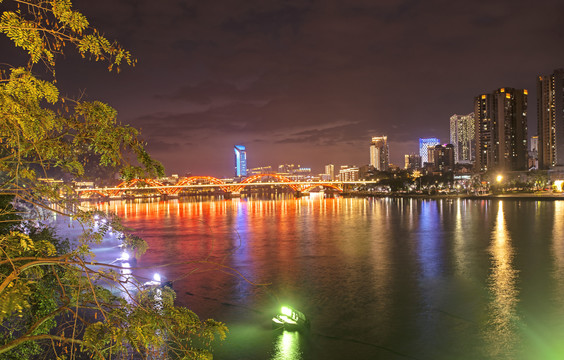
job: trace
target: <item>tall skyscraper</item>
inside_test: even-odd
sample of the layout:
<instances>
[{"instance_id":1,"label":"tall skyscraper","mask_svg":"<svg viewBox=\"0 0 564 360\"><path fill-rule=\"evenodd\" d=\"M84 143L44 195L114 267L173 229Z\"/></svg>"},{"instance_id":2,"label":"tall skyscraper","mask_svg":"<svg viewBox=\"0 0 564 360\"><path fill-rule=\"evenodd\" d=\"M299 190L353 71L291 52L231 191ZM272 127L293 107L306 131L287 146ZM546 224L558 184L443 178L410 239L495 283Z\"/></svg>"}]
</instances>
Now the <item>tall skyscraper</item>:
<instances>
[{"instance_id":1,"label":"tall skyscraper","mask_svg":"<svg viewBox=\"0 0 564 360\"><path fill-rule=\"evenodd\" d=\"M474 112L467 115L459 115L455 114L450 117L450 142L454 147L454 159L456 163L473 163L475 156L475 133Z\"/></svg>"},{"instance_id":2,"label":"tall skyscraper","mask_svg":"<svg viewBox=\"0 0 564 360\"><path fill-rule=\"evenodd\" d=\"M421 158L422 165L423 165L427 162L431 162L434 160L430 159L429 160L428 153L429 155L428 149L429 147L434 148L434 146L441 144L438 138L420 138L419 141L419 154Z\"/></svg>"},{"instance_id":3,"label":"tall skyscraper","mask_svg":"<svg viewBox=\"0 0 564 360\"><path fill-rule=\"evenodd\" d=\"M501 88L490 94L483 94L476 97L474 103L475 107L476 151L475 169L480 171L493 170L526 170L528 165L527 156L527 90L508 88Z\"/></svg>"},{"instance_id":4,"label":"tall skyscraper","mask_svg":"<svg viewBox=\"0 0 564 360\"><path fill-rule=\"evenodd\" d=\"M327 175L327 178L332 181L335 179L335 172L334 168L335 168L333 164L327 164L329 165L325 165L325 175Z\"/></svg>"},{"instance_id":5,"label":"tall skyscraper","mask_svg":"<svg viewBox=\"0 0 564 360\"><path fill-rule=\"evenodd\" d=\"M388 151L387 136L382 136L380 137L372 137L372 141L370 147L370 165L374 167L376 170L383 171L387 171L389 166L389 158Z\"/></svg>"},{"instance_id":6,"label":"tall skyscraper","mask_svg":"<svg viewBox=\"0 0 564 360\"><path fill-rule=\"evenodd\" d=\"M529 147L529 159L528 168L531 169L539 169L539 163L538 165L539 160L538 153L539 140L538 136L532 136L531 138L530 136Z\"/></svg>"},{"instance_id":7,"label":"tall skyscraper","mask_svg":"<svg viewBox=\"0 0 564 360\"><path fill-rule=\"evenodd\" d=\"M443 145L436 145L431 153L433 154L433 159L432 161L434 170L443 172L444 171L451 171L454 169L455 161L455 147L451 144Z\"/></svg>"},{"instance_id":8,"label":"tall skyscraper","mask_svg":"<svg viewBox=\"0 0 564 360\"><path fill-rule=\"evenodd\" d=\"M538 131L539 142L538 149L538 164L540 169L546 169L558 166L564 166L564 69L556 69L552 75L544 76L539 76L537 82L537 109Z\"/></svg>"},{"instance_id":9,"label":"tall skyscraper","mask_svg":"<svg viewBox=\"0 0 564 360\"><path fill-rule=\"evenodd\" d=\"M246 176L247 174L247 165L246 150L245 146L241 145L236 145L234 146L235 158L235 174L237 177Z\"/></svg>"},{"instance_id":10,"label":"tall skyscraper","mask_svg":"<svg viewBox=\"0 0 564 360\"><path fill-rule=\"evenodd\" d=\"M421 159L420 155L416 154L406 154L404 158L405 160L405 169L407 170L411 170L420 169L421 167Z\"/></svg>"}]
</instances>

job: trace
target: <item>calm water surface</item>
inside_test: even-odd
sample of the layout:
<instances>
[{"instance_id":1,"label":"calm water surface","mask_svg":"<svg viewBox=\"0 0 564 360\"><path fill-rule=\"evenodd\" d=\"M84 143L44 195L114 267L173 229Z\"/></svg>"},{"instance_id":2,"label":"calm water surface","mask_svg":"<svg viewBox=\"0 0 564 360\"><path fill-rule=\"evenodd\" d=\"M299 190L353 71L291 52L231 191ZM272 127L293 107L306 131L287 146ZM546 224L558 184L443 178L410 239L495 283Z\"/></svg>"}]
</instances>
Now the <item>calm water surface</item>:
<instances>
[{"instance_id":1,"label":"calm water surface","mask_svg":"<svg viewBox=\"0 0 564 360\"><path fill-rule=\"evenodd\" d=\"M215 359L564 359L564 202L449 200L330 198L313 195L309 198L266 200L245 199L196 201L187 199L145 202L115 202L100 204L101 209L115 212L150 244L150 250L139 260L137 267L166 265L158 270L166 279L174 281L179 304L191 308L204 319L210 317L227 323L230 330L228 339L216 347ZM309 334L273 331L270 322L271 314L282 303L290 303L310 317L312 326ZM139 275L152 276L148 270Z\"/></svg>"}]
</instances>

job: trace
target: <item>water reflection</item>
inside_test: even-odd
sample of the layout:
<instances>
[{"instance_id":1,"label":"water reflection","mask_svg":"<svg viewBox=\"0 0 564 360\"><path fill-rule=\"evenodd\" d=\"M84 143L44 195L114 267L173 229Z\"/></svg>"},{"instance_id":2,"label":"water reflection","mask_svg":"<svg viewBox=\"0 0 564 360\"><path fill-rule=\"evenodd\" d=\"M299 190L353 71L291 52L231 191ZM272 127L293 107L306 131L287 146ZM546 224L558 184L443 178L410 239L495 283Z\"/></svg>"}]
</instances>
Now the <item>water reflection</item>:
<instances>
[{"instance_id":1,"label":"water reflection","mask_svg":"<svg viewBox=\"0 0 564 360\"><path fill-rule=\"evenodd\" d=\"M553 237L552 247L555 265L554 274L555 279L558 284L556 298L559 299L564 299L564 203L559 201L558 201L554 203L555 205L554 216L555 220L553 223Z\"/></svg>"},{"instance_id":2,"label":"water reflection","mask_svg":"<svg viewBox=\"0 0 564 360\"><path fill-rule=\"evenodd\" d=\"M277 338L274 344L274 352L271 358L273 360L299 360L303 359L303 355L300 346L300 333L296 331L292 331L292 332L284 330Z\"/></svg>"},{"instance_id":3,"label":"water reflection","mask_svg":"<svg viewBox=\"0 0 564 360\"><path fill-rule=\"evenodd\" d=\"M454 255L456 260L455 262L456 270L459 275L463 275L468 272L469 267L470 269L469 262L466 257L467 253L464 251L465 243L465 239L467 235L464 230L463 224L462 207L462 203L459 198L456 203L455 223L454 236Z\"/></svg>"},{"instance_id":4,"label":"water reflection","mask_svg":"<svg viewBox=\"0 0 564 360\"><path fill-rule=\"evenodd\" d=\"M418 252L422 270L422 274L424 278L433 279L437 278L440 274L444 257L441 256L441 239L442 235L441 230L441 220L442 215L436 201L424 201L421 206L419 236L419 247Z\"/></svg>"},{"instance_id":5,"label":"water reflection","mask_svg":"<svg viewBox=\"0 0 564 360\"><path fill-rule=\"evenodd\" d=\"M491 299L487 310L488 318L485 335L488 346L487 352L489 357L497 359L514 359L517 352L519 343L517 306L519 293L516 287L518 272L513 266L514 251L511 242L511 237L507 228L503 208L503 202L499 201L495 225L491 235L491 240L489 251L491 258L491 271L488 282Z\"/></svg>"},{"instance_id":6,"label":"water reflection","mask_svg":"<svg viewBox=\"0 0 564 360\"><path fill-rule=\"evenodd\" d=\"M196 201L183 198L169 201L115 202L101 204L104 209L116 212L150 244L149 250L131 270L135 276L142 268L172 263L176 266L162 268L164 276L173 281L178 303L189 307L204 318L209 317L228 323L230 333L227 342L217 350L219 359L354 359L391 358L393 352L400 358L443 359L547 359L542 356L523 356L552 353L531 345L530 331L533 320L540 324L542 344L554 345L564 337L560 320L564 312L564 202L540 206L534 202L459 200L455 202L408 199L375 199L325 198L313 196L309 198L268 200L244 199ZM312 318L312 335L305 337L298 333L271 333L269 307L286 298ZM221 271L194 271L189 261L208 257L236 269L252 281L272 284L267 291ZM128 279L130 269L124 269L123 279ZM119 256L112 247L112 260Z\"/></svg>"}]
</instances>

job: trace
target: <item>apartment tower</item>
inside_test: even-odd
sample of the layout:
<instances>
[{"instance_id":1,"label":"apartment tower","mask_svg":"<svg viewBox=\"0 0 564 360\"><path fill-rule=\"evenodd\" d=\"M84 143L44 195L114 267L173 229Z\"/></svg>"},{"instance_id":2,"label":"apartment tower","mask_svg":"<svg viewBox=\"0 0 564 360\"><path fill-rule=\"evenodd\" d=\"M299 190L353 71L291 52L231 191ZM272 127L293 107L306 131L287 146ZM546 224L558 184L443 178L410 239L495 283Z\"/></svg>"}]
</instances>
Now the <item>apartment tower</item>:
<instances>
[{"instance_id":1,"label":"apartment tower","mask_svg":"<svg viewBox=\"0 0 564 360\"><path fill-rule=\"evenodd\" d=\"M389 166L389 158L388 151L387 136L382 136L380 137L372 137L370 148L370 165L374 167L377 171L387 171Z\"/></svg>"},{"instance_id":2,"label":"apartment tower","mask_svg":"<svg viewBox=\"0 0 564 360\"><path fill-rule=\"evenodd\" d=\"M467 115L459 115L455 114L450 117L450 142L454 147L454 159L455 163L463 163L470 164L474 162L475 156L475 133L474 112Z\"/></svg>"},{"instance_id":3,"label":"apartment tower","mask_svg":"<svg viewBox=\"0 0 564 360\"><path fill-rule=\"evenodd\" d=\"M476 150L475 169L479 171L496 170L505 170L509 171L526 170L528 166L527 127L527 89L501 88L490 94L482 94L476 97L474 103L475 136Z\"/></svg>"},{"instance_id":4,"label":"apartment tower","mask_svg":"<svg viewBox=\"0 0 564 360\"><path fill-rule=\"evenodd\" d=\"M539 76L537 80L537 109L538 131L538 165L540 169L548 169L557 166L564 166L564 69L556 69L552 75L544 76Z\"/></svg>"}]
</instances>

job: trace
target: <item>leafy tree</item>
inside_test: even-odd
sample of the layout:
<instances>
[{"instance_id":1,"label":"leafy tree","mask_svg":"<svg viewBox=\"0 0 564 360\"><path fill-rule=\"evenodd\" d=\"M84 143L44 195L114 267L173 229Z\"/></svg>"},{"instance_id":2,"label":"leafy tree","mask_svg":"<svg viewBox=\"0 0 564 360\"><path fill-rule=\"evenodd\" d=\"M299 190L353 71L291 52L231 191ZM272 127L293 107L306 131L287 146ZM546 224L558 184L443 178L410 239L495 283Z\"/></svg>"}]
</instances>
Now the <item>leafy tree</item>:
<instances>
[{"instance_id":1,"label":"leafy tree","mask_svg":"<svg viewBox=\"0 0 564 360\"><path fill-rule=\"evenodd\" d=\"M136 129L118 123L116 111L106 104L96 101L73 100L62 97L58 89L55 74L56 58L70 47L86 58L107 63L109 71L118 70L121 65L135 65L134 57L116 42L111 42L90 26L85 16L73 9L70 0L0 0L0 6L4 7L0 20L0 31L27 53L29 60L25 66L2 65L0 69L0 359L27 359L41 354L47 358L79 358L84 355L95 358L130 358L133 351L144 357L157 357L171 351L179 358L203 358L209 356L209 344L215 337L224 338L227 330L224 324L211 320L202 321L188 309L174 306L174 292L166 287L143 287L132 278L122 276L120 266L98 263L93 260L90 245L101 241L108 230L124 231L118 220L110 217L97 231L93 231L94 213L82 211L72 203L72 188L63 184L56 185L39 181L54 168L76 177L84 176L86 159L95 159L100 166L119 169L124 178L161 175L164 168L147 154ZM85 226L83 234L73 243L60 242L50 229L35 222L40 208L71 216ZM124 244L141 255L147 246L142 240L125 233ZM50 74L41 78L33 74L38 67ZM126 297L116 296L112 290L119 289ZM17 211L13 204L23 207L24 211Z\"/></svg>"}]
</instances>

